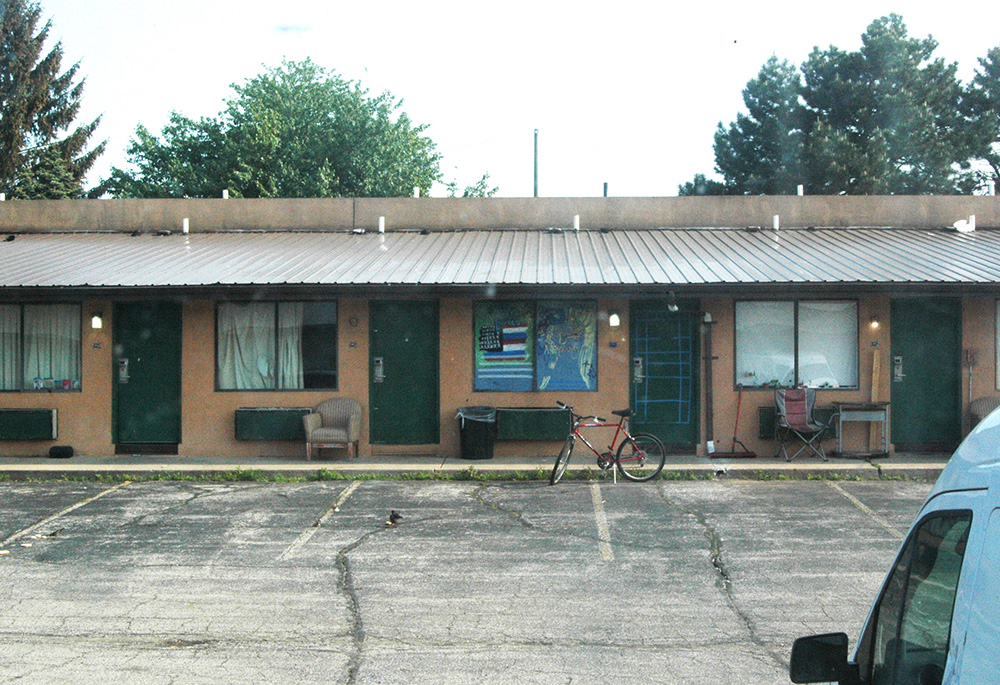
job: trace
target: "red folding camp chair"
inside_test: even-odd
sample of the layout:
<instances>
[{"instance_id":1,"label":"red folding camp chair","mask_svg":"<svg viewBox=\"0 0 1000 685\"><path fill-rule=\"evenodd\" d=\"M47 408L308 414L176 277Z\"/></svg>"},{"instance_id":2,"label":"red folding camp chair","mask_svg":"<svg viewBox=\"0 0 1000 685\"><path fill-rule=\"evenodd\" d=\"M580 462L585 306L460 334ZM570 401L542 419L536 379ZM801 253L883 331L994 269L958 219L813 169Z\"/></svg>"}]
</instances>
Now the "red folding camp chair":
<instances>
[{"instance_id":1,"label":"red folding camp chair","mask_svg":"<svg viewBox=\"0 0 1000 685\"><path fill-rule=\"evenodd\" d=\"M778 451L775 456L783 456L789 462L802 452L807 450L827 461L822 442L825 434L832 424L834 417L825 423L820 422L814 417L815 397L815 390L810 388L775 389L776 415L776 437L778 441ZM787 446L799 444L798 449L789 457Z\"/></svg>"}]
</instances>

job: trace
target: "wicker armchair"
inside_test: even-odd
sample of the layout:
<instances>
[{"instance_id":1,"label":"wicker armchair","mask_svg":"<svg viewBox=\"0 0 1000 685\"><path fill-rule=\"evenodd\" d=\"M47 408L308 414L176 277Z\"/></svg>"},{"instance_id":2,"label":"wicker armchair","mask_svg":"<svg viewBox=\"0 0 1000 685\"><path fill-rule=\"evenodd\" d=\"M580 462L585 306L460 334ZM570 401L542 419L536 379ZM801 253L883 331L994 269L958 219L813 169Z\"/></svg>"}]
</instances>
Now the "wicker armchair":
<instances>
[{"instance_id":1,"label":"wicker armchair","mask_svg":"<svg viewBox=\"0 0 1000 685\"><path fill-rule=\"evenodd\" d=\"M990 396L977 398L970 403L970 431L989 414L1000 406L1000 397Z\"/></svg>"},{"instance_id":2,"label":"wicker armchair","mask_svg":"<svg viewBox=\"0 0 1000 685\"><path fill-rule=\"evenodd\" d=\"M303 421L306 438L307 459L312 459L313 448L347 448L348 457L358 457L358 443L361 430L362 412L360 404L352 398L333 398L320 403L313 412L304 416Z\"/></svg>"}]
</instances>

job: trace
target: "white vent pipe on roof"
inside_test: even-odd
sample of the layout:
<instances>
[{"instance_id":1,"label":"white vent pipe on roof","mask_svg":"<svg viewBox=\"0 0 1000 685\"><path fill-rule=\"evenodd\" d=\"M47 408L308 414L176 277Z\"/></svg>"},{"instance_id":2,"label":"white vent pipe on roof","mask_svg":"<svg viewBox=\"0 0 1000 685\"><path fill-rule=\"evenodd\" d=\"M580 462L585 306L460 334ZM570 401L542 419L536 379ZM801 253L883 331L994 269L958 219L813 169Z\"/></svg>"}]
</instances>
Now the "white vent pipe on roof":
<instances>
[{"instance_id":1,"label":"white vent pipe on roof","mask_svg":"<svg viewBox=\"0 0 1000 685\"><path fill-rule=\"evenodd\" d=\"M189 232L189 218L183 218L182 221L182 233L184 234L188 234Z\"/></svg>"},{"instance_id":2,"label":"white vent pipe on roof","mask_svg":"<svg viewBox=\"0 0 1000 685\"><path fill-rule=\"evenodd\" d=\"M378 231L381 235L385 233L385 216L379 216L378 221Z\"/></svg>"},{"instance_id":3,"label":"white vent pipe on roof","mask_svg":"<svg viewBox=\"0 0 1000 685\"><path fill-rule=\"evenodd\" d=\"M803 196L804 194L804 185L800 183L797 187L797 195L799 196Z\"/></svg>"},{"instance_id":4,"label":"white vent pipe on roof","mask_svg":"<svg viewBox=\"0 0 1000 685\"><path fill-rule=\"evenodd\" d=\"M580 229L580 216L578 215L574 215L573 222L573 230L575 231L579 231Z\"/></svg>"},{"instance_id":5,"label":"white vent pipe on roof","mask_svg":"<svg viewBox=\"0 0 1000 685\"><path fill-rule=\"evenodd\" d=\"M222 192L222 199L229 199L229 190L227 189L223 189Z\"/></svg>"},{"instance_id":6,"label":"white vent pipe on roof","mask_svg":"<svg viewBox=\"0 0 1000 685\"><path fill-rule=\"evenodd\" d=\"M778 231L780 227L780 216L776 214L776 215L773 216L773 230Z\"/></svg>"}]
</instances>

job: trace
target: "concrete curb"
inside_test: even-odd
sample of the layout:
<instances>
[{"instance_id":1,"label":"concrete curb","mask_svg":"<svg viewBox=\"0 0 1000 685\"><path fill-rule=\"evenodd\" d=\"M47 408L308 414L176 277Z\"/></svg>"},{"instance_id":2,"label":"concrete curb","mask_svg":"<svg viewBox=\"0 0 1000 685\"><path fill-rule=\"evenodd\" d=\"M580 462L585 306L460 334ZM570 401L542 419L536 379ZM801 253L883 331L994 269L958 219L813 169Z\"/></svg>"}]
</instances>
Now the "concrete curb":
<instances>
[{"instance_id":1,"label":"concrete curb","mask_svg":"<svg viewBox=\"0 0 1000 685\"><path fill-rule=\"evenodd\" d=\"M281 458L251 457L241 459L219 458L141 457L96 457L78 456L70 459L30 458L0 458L0 477L12 480L30 480L162 478L168 475L225 479L230 481L235 471L258 471L271 478L317 479L321 477L351 479L377 477L404 477L425 474L429 476L458 477L465 471L500 480L508 475L512 481L518 474L547 479L554 457L508 457L485 460L468 460L433 457L364 457L350 461L342 459L306 461ZM663 478L673 480L721 478L759 480L852 479L869 480L892 479L935 480L947 462L947 457L920 455L876 462L860 460L802 461L786 462L768 458L730 460L689 457L667 461ZM597 472L595 466L588 461L570 464L570 473Z\"/></svg>"}]
</instances>

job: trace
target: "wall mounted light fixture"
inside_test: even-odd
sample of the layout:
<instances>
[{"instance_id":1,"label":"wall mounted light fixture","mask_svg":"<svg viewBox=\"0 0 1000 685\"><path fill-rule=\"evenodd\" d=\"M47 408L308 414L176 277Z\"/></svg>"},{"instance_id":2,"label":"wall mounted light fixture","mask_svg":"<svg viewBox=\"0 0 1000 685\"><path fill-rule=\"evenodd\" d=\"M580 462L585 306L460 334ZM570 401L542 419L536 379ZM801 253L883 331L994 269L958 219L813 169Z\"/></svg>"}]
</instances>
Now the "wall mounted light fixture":
<instances>
[{"instance_id":1,"label":"wall mounted light fixture","mask_svg":"<svg viewBox=\"0 0 1000 685\"><path fill-rule=\"evenodd\" d=\"M610 327L619 327L621 323L620 317L617 312L611 312L609 316L608 321Z\"/></svg>"},{"instance_id":2,"label":"wall mounted light fixture","mask_svg":"<svg viewBox=\"0 0 1000 685\"><path fill-rule=\"evenodd\" d=\"M873 330L877 330L880 326L880 322L876 314L872 314L870 320L870 328Z\"/></svg>"},{"instance_id":3,"label":"wall mounted light fixture","mask_svg":"<svg viewBox=\"0 0 1000 685\"><path fill-rule=\"evenodd\" d=\"M102 312L94 312L91 319L91 325L92 329L99 329L103 328L103 316Z\"/></svg>"},{"instance_id":4,"label":"wall mounted light fixture","mask_svg":"<svg viewBox=\"0 0 1000 685\"><path fill-rule=\"evenodd\" d=\"M674 291L669 291L668 303L667 307L670 312L678 312L679 308L676 297Z\"/></svg>"}]
</instances>

